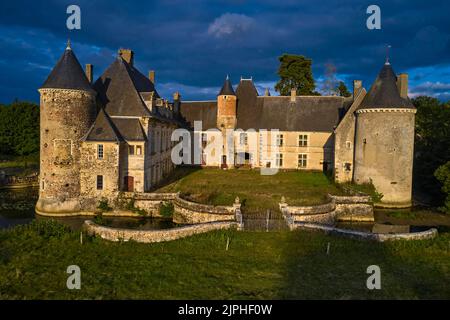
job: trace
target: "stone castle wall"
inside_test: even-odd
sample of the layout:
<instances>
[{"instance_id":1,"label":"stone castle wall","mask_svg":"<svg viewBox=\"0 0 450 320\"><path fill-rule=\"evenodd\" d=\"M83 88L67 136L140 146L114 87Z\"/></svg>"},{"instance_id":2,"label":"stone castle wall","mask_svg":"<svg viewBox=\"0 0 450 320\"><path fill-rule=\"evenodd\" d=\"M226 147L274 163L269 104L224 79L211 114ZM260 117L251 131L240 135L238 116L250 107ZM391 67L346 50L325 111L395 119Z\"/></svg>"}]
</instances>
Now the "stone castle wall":
<instances>
[{"instance_id":1,"label":"stone castle wall","mask_svg":"<svg viewBox=\"0 0 450 320\"><path fill-rule=\"evenodd\" d=\"M94 120L96 112L95 92L60 89L40 89L41 96L40 129L40 192L37 207L40 211L51 212L71 212L80 210L79 200L80 192L80 156L81 139L88 131Z\"/></svg>"}]
</instances>

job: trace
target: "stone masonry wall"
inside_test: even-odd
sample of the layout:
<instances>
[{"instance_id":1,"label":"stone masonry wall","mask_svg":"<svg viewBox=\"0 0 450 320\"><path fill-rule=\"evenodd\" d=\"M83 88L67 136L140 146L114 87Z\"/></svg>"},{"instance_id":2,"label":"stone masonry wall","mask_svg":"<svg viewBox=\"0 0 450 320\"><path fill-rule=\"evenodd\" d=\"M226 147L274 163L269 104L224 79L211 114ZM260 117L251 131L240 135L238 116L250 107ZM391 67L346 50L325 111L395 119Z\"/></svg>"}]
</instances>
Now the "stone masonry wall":
<instances>
[{"instance_id":1,"label":"stone masonry wall","mask_svg":"<svg viewBox=\"0 0 450 320\"><path fill-rule=\"evenodd\" d=\"M214 230L227 229L237 227L237 222L218 222L202 224L162 230L141 230L119 229L115 229L98 225L89 220L84 222L83 229L90 235L95 235L110 241L131 241L129 240L145 243L150 243L170 241Z\"/></svg>"}]
</instances>

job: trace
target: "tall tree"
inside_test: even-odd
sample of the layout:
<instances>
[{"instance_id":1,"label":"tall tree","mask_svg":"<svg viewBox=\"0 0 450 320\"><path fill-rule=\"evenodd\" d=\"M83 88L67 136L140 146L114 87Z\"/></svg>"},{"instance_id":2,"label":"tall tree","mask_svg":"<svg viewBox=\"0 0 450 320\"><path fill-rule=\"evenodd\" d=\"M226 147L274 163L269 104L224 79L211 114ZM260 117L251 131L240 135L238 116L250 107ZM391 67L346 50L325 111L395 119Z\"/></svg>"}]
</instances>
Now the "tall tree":
<instances>
[{"instance_id":1,"label":"tall tree","mask_svg":"<svg viewBox=\"0 0 450 320\"><path fill-rule=\"evenodd\" d=\"M313 77L311 66L312 64L312 60L300 55L284 54L279 57L280 65L278 71L280 78L274 89L284 96L290 95L291 89L295 88L298 95L316 95L315 88L315 83Z\"/></svg>"},{"instance_id":2,"label":"tall tree","mask_svg":"<svg viewBox=\"0 0 450 320\"><path fill-rule=\"evenodd\" d=\"M431 196L436 204L444 200L444 195L441 191L441 185L434 175L435 171L450 160L450 103L444 104L437 99L429 97L422 96L411 100L417 109L416 118L416 130L415 145L414 149L415 153L414 166L414 185L416 189Z\"/></svg>"},{"instance_id":3,"label":"tall tree","mask_svg":"<svg viewBox=\"0 0 450 320\"><path fill-rule=\"evenodd\" d=\"M351 95L351 94L343 81L340 81L338 86L336 90L339 96L348 97L352 96Z\"/></svg>"}]
</instances>

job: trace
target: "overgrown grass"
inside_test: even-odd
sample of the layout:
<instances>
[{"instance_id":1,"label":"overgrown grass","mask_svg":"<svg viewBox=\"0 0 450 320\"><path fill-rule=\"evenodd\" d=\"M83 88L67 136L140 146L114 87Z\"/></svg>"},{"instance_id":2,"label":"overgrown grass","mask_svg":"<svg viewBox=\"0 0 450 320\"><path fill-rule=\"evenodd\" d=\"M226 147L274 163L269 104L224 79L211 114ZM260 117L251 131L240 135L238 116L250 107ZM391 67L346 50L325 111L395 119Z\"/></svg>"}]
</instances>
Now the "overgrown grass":
<instances>
[{"instance_id":1,"label":"overgrown grass","mask_svg":"<svg viewBox=\"0 0 450 320\"><path fill-rule=\"evenodd\" d=\"M178 180L160 188L155 192L180 192L197 202L216 205L232 205L237 195L249 211L269 208L277 209L282 196L286 198L287 203L293 205L312 205L327 202L326 193L340 194L344 192L330 182L322 172L290 171L283 171L271 176L265 176L260 174L259 170L230 170L179 168L175 172Z\"/></svg>"},{"instance_id":2,"label":"overgrown grass","mask_svg":"<svg viewBox=\"0 0 450 320\"><path fill-rule=\"evenodd\" d=\"M140 244L132 242L113 243L85 236L81 245L79 232L71 232L56 223L37 221L29 225L0 232L0 299L269 299L379 299L383 298L406 299L450 299L450 235L446 233L433 240L411 242L373 243L334 237L318 233L302 232L256 233L230 230L213 232L166 243L150 244ZM382 290L371 290L366 289L367 267L374 264L381 267ZM81 290L68 290L66 286L68 265L78 265L81 269ZM228 252L226 248L227 238L231 239ZM325 253L330 242L330 254Z\"/></svg>"}]
</instances>

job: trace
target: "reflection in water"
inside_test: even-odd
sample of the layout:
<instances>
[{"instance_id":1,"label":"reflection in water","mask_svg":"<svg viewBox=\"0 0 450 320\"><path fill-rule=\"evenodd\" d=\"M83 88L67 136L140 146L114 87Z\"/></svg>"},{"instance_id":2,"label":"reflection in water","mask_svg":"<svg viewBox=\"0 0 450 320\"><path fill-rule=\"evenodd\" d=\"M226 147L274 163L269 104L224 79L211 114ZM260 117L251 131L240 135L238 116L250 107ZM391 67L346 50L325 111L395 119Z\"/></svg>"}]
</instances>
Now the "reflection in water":
<instances>
[{"instance_id":1,"label":"reflection in water","mask_svg":"<svg viewBox=\"0 0 450 320\"><path fill-rule=\"evenodd\" d=\"M88 216L68 217L45 217L36 215L34 210L38 197L38 188L25 188L23 189L0 190L0 229L12 227L17 225L26 224L35 219L44 220L52 219L70 227L73 230L80 230L85 220L93 220L93 217ZM102 224L108 226L116 228L128 228L140 230L149 230L166 229L180 226L167 219L147 218L110 217L101 219Z\"/></svg>"}]
</instances>

